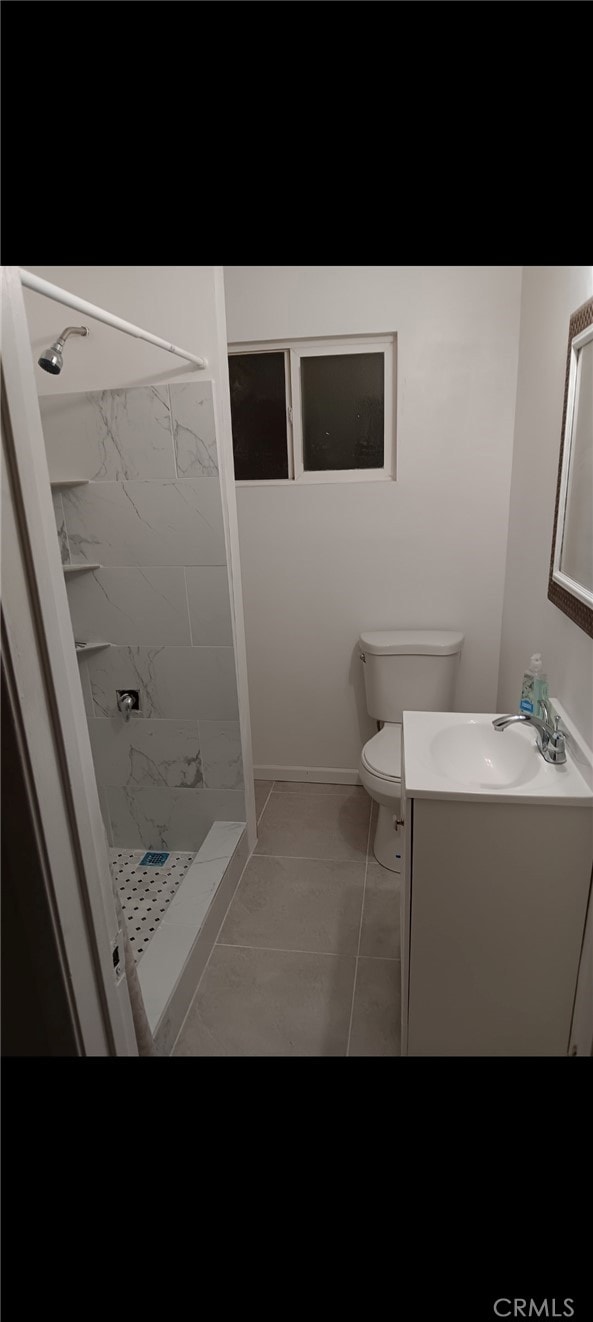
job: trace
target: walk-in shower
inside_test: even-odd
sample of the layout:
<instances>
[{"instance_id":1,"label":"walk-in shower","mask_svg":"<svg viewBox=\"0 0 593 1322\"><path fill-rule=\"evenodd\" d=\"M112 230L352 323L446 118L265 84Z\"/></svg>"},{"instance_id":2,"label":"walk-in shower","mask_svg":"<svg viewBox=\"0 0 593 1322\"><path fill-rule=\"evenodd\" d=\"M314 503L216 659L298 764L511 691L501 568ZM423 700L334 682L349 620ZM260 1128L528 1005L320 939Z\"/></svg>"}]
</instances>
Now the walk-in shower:
<instances>
[{"instance_id":1,"label":"walk-in shower","mask_svg":"<svg viewBox=\"0 0 593 1322\"><path fill-rule=\"evenodd\" d=\"M38 359L39 406L61 558L98 797L114 887L118 925L124 922L149 1022L160 1052L170 1050L247 857L245 785L214 383L203 373L208 361L24 271L24 287L70 306L90 325L68 326ZM88 335L96 321L184 360L186 379L155 379L127 380L123 349L115 383L107 366L102 389L84 389L101 362L102 335L95 337L92 360L83 353L61 384L47 379L62 372L64 343L72 335Z\"/></svg>"}]
</instances>

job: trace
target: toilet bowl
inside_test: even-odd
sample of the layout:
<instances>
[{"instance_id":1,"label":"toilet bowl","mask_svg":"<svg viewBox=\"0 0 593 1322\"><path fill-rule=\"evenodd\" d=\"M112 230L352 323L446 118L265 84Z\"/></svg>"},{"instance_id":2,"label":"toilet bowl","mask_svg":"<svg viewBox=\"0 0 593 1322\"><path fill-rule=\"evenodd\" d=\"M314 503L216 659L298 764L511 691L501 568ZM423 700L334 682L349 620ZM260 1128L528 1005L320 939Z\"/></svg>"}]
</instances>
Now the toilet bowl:
<instances>
[{"instance_id":1,"label":"toilet bowl","mask_svg":"<svg viewBox=\"0 0 593 1322\"><path fill-rule=\"evenodd\" d=\"M432 630L376 630L360 634L360 658L363 664L367 711L381 726L378 732L364 744L359 763L359 778L379 807L373 842L373 851L378 863L394 872L402 871L403 835L401 820L402 729L403 711L446 711L452 709L455 676L464 639L462 632L436 629Z\"/></svg>"},{"instance_id":2,"label":"toilet bowl","mask_svg":"<svg viewBox=\"0 0 593 1322\"><path fill-rule=\"evenodd\" d=\"M362 782L370 796L378 805L378 816L373 842L373 853L378 862L391 871L400 872L402 867L403 833L401 825L397 825L401 816L401 745L402 725L395 723L385 723L380 731L363 746L359 766L359 774Z\"/></svg>"}]
</instances>

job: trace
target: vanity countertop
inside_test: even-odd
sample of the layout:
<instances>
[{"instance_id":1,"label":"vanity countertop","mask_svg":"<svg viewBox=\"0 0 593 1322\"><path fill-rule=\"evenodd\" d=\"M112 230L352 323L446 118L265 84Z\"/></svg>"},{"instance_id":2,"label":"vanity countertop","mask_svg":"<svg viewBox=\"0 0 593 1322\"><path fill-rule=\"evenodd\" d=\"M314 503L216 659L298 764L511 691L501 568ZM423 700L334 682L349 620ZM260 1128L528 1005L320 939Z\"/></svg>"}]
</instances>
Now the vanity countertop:
<instances>
[{"instance_id":1,"label":"vanity countertop","mask_svg":"<svg viewBox=\"0 0 593 1322\"><path fill-rule=\"evenodd\" d=\"M500 713L469 713L413 711L403 713L403 762L405 790L409 797L466 801L558 806L593 807L593 762L591 752L581 739L558 702L553 700L554 708L560 716L567 734L567 761L559 766L547 763L536 746L536 730L527 724L508 727L504 732L494 731L492 723Z\"/></svg>"}]
</instances>

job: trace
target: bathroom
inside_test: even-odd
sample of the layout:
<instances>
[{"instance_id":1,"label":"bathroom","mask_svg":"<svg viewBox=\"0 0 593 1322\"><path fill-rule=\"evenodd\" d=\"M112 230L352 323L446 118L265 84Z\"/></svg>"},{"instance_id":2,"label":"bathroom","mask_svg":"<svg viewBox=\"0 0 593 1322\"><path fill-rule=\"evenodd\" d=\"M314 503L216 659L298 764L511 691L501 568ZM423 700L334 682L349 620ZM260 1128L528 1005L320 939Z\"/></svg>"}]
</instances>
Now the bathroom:
<instances>
[{"instance_id":1,"label":"bathroom","mask_svg":"<svg viewBox=\"0 0 593 1322\"><path fill-rule=\"evenodd\" d=\"M26 743L50 868L40 892L56 906L74 982L76 1033L64 1022L62 1051L51 1047L51 1015L45 1051L14 1031L14 1054L237 1056L591 1055L593 1047L592 807L593 671L591 552L591 405L587 401L593 267L48 267L7 268L3 308L8 413L3 551L8 703ZM553 764L554 738L527 722L492 730L496 716L519 713L525 673L539 652L566 759ZM574 594L550 576L559 476L567 509L578 505L583 586ZM65 806L51 796L63 775L70 782L69 825L54 841L50 824ZM475 751L482 738L487 781L472 792L461 779ZM427 782L431 738L452 751L438 785ZM89 329L64 339L58 372L39 365L65 326ZM568 377L570 327L582 340L581 378ZM577 478L561 469L572 408ZM49 784L40 723L54 749L55 783ZM19 887L23 941L30 915ZM6 570L11 535L22 551ZM37 657L25 660L28 637L38 638ZM571 543L567 517L561 556ZM47 700L34 711L41 683Z\"/></svg>"}]
</instances>

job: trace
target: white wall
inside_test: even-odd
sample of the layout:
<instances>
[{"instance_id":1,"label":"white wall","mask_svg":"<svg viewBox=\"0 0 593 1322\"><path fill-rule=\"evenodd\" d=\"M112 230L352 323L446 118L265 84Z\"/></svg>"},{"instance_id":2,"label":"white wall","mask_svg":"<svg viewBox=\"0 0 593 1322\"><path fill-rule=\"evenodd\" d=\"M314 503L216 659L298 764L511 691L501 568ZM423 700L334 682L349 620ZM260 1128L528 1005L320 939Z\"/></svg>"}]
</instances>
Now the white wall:
<instances>
[{"instance_id":1,"label":"white wall","mask_svg":"<svg viewBox=\"0 0 593 1322\"><path fill-rule=\"evenodd\" d=\"M542 651L552 694L558 697L589 744L593 747L593 641L547 598L547 593L561 429L569 322L570 316L593 292L593 268L589 266L567 267L524 267L517 401L507 563L500 662L499 709L514 710L517 704L523 672L533 651Z\"/></svg>"},{"instance_id":2,"label":"white wall","mask_svg":"<svg viewBox=\"0 0 593 1322\"><path fill-rule=\"evenodd\" d=\"M357 642L360 630L375 627L450 627L464 630L466 641L460 668L456 705L458 710L495 710L511 471L519 325L521 272L519 267L226 267L225 282L229 341L384 332L398 333L398 482L247 488L237 490L255 765L355 768L362 744L375 727L367 716Z\"/></svg>"},{"instance_id":3,"label":"white wall","mask_svg":"<svg viewBox=\"0 0 593 1322\"><path fill-rule=\"evenodd\" d=\"M27 266L28 270L192 352L208 358L209 368L198 374L200 380L217 378L219 371L216 334L214 266L174 267ZM144 384L153 385L162 380L196 379L196 374L178 358L88 318L42 296L25 290L25 301L35 355L49 344L66 325L89 324L89 338L72 337L66 344L64 372L54 378L35 366L39 395L85 390L89 391Z\"/></svg>"},{"instance_id":4,"label":"white wall","mask_svg":"<svg viewBox=\"0 0 593 1322\"><path fill-rule=\"evenodd\" d=\"M222 494L225 538L233 607L233 634L239 696L242 750L246 781L246 807L252 841L255 829L245 645L235 494L232 478L232 449L227 365L225 359L226 330L221 268L212 266L42 266L29 266L34 273L209 360L207 370L198 374L168 353L83 316L58 303L26 290L25 301L35 360L35 374L40 396L191 380L212 380ZM64 371L55 378L40 370L36 362L40 350L48 345L67 324L89 324L89 338L72 337L66 344Z\"/></svg>"}]
</instances>

